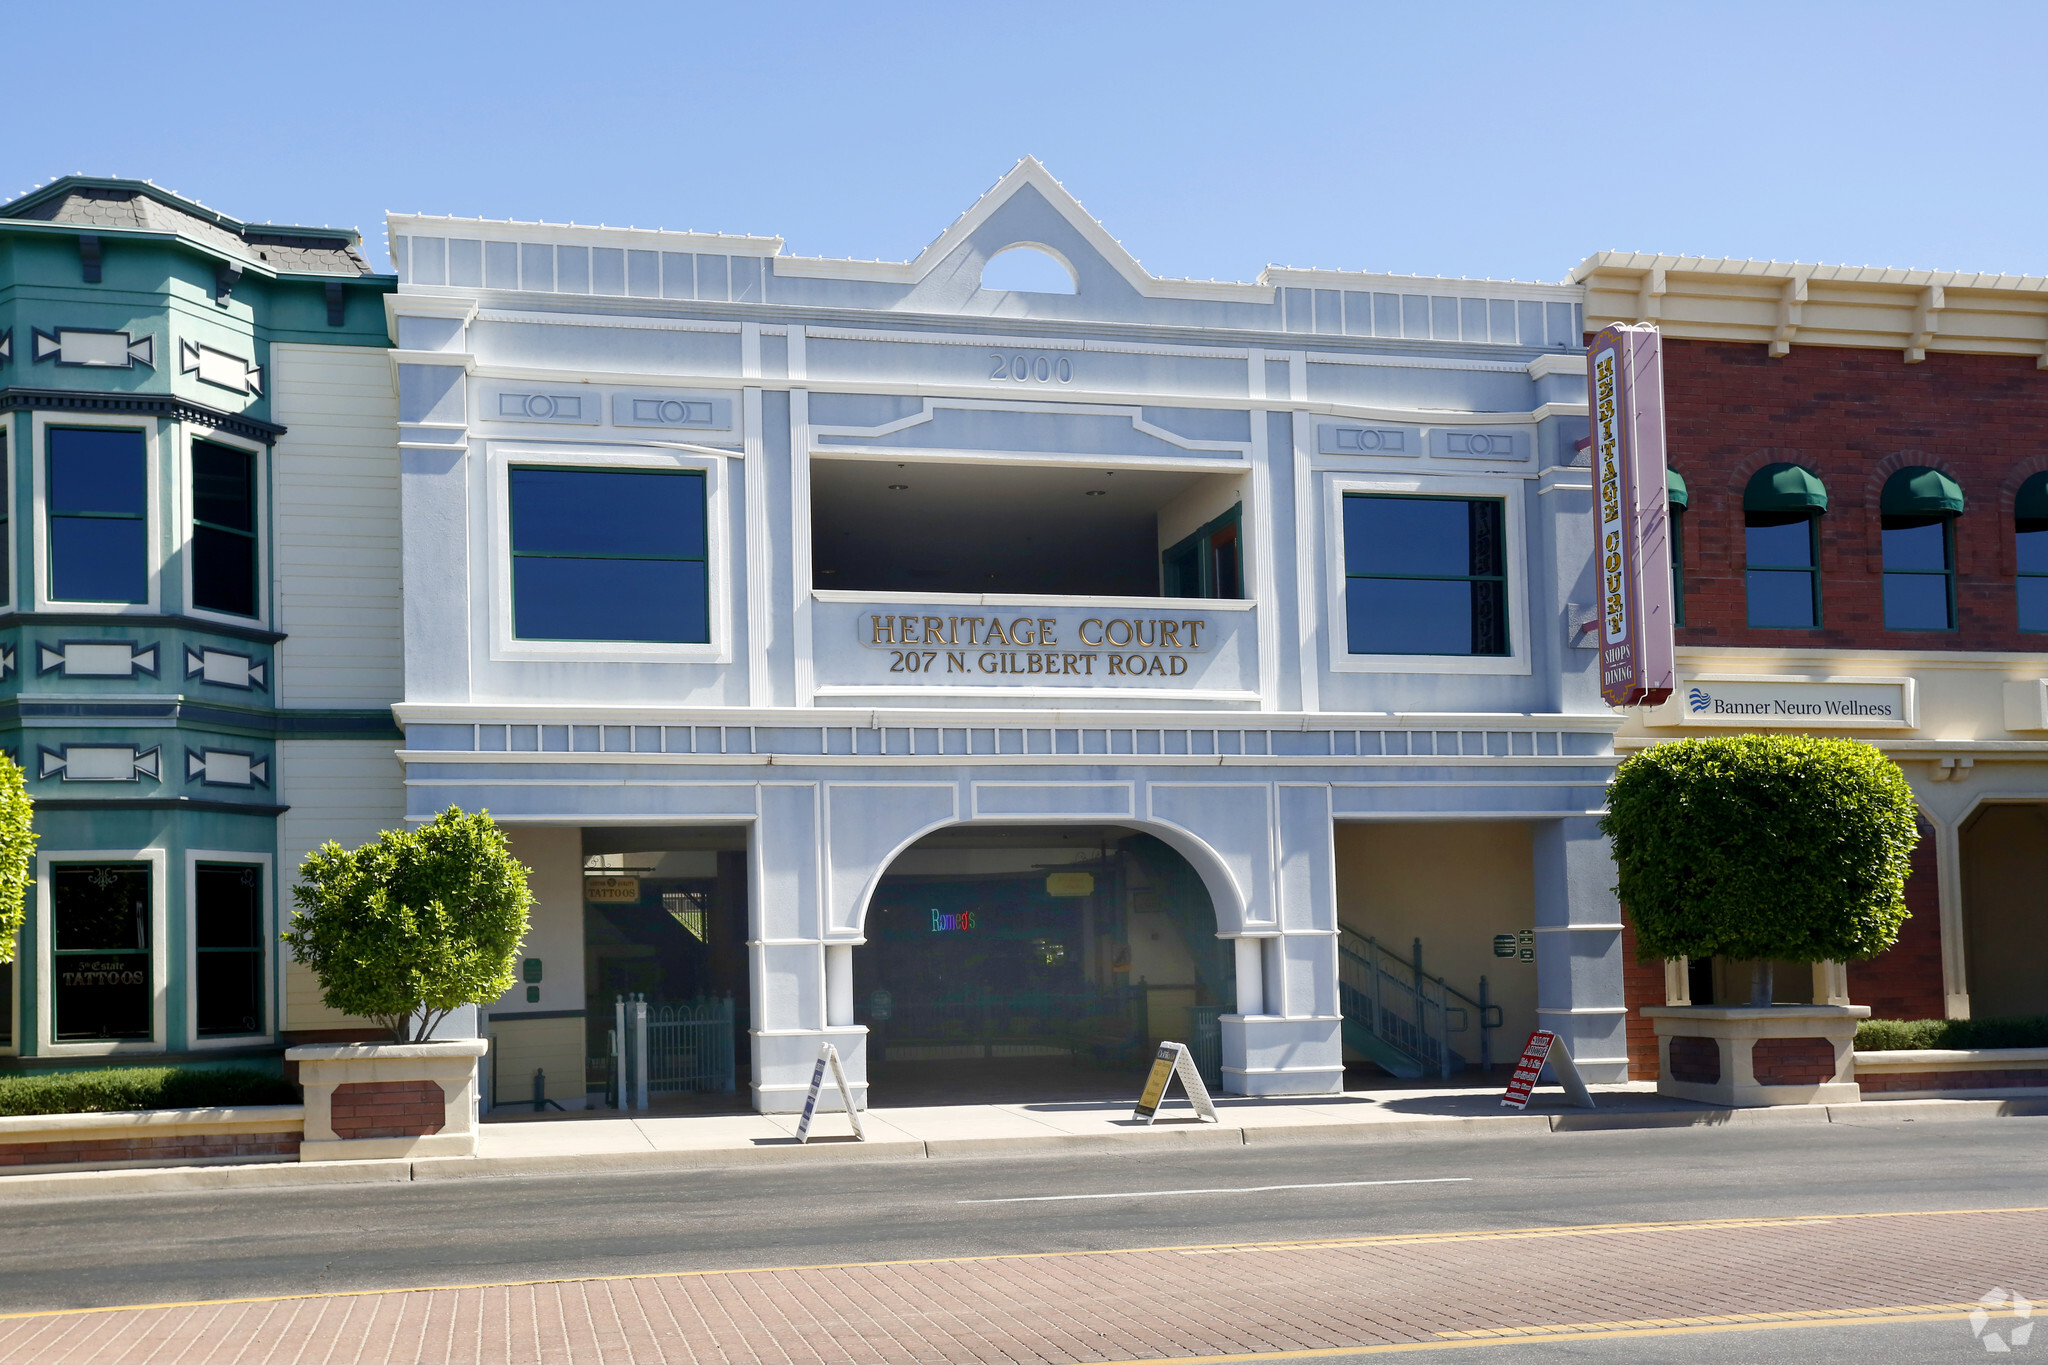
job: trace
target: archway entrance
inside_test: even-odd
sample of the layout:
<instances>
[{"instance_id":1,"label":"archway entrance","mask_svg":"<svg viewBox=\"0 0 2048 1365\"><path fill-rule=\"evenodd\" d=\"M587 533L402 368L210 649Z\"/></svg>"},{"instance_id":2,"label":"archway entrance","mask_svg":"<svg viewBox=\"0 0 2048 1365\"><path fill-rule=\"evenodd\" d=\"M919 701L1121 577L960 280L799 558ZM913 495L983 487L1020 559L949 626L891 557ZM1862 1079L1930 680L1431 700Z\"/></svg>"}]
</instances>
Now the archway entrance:
<instances>
[{"instance_id":1,"label":"archway entrance","mask_svg":"<svg viewBox=\"0 0 2048 1365\"><path fill-rule=\"evenodd\" d=\"M1130 1090L1148 1052L1164 1037L1189 1042L1212 1075L1220 1064L1215 1017L1235 1005L1234 954L1216 935L1216 916L1200 877L1181 855L1151 835L1115 826L960 827L935 832L903 851L877 886L865 918L866 942L853 954L856 1021L869 1027L869 1072L872 1102L893 1105L1122 1094Z\"/></svg>"}]
</instances>

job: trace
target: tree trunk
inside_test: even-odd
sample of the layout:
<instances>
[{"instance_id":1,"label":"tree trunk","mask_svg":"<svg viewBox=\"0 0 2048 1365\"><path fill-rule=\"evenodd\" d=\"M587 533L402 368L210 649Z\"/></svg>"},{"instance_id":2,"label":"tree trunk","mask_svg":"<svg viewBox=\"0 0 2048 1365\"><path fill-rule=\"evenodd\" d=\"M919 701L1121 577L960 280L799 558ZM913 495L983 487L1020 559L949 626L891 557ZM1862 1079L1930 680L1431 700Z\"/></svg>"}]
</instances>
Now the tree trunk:
<instances>
[{"instance_id":1,"label":"tree trunk","mask_svg":"<svg viewBox=\"0 0 2048 1365\"><path fill-rule=\"evenodd\" d=\"M1773 1002L1774 988L1773 963L1770 959L1758 959L1752 963L1750 1006L1761 1008L1771 1006Z\"/></svg>"}]
</instances>

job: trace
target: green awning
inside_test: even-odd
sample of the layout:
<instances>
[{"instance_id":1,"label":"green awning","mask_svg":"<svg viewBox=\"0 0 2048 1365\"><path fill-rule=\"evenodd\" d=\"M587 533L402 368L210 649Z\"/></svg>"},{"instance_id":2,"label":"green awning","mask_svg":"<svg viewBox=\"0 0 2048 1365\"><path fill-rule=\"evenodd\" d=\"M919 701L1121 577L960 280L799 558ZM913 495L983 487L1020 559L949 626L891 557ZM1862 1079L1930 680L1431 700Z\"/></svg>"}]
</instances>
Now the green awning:
<instances>
[{"instance_id":1,"label":"green awning","mask_svg":"<svg viewBox=\"0 0 2048 1365\"><path fill-rule=\"evenodd\" d=\"M1826 488L1818 477L1799 466L1784 461L1765 466L1752 476L1746 488L1743 505L1746 512L1780 513L1815 511L1826 511L1828 504Z\"/></svg>"},{"instance_id":2,"label":"green awning","mask_svg":"<svg viewBox=\"0 0 2048 1365\"><path fill-rule=\"evenodd\" d=\"M1667 501L1669 505L1683 508L1689 506L1688 489L1682 477L1676 470L1667 468Z\"/></svg>"},{"instance_id":3,"label":"green awning","mask_svg":"<svg viewBox=\"0 0 2048 1365\"><path fill-rule=\"evenodd\" d=\"M1880 510L1884 516L1905 516L1956 515L1964 512L1964 495L1958 484L1932 467L1915 466L1900 469L1888 478L1881 495Z\"/></svg>"},{"instance_id":4,"label":"green awning","mask_svg":"<svg viewBox=\"0 0 2048 1365\"><path fill-rule=\"evenodd\" d=\"M2015 501L2015 519L2023 521L2048 521L2048 472L2034 474L2024 481L2018 490Z\"/></svg>"}]
</instances>

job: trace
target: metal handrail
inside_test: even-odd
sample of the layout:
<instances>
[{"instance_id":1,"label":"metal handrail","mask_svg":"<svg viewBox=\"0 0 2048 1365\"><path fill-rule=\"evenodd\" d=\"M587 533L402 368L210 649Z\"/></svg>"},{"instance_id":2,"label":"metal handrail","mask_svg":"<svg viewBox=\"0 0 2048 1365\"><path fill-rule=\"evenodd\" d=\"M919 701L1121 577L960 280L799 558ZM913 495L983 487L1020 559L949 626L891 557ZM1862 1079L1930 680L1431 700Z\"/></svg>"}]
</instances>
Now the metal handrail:
<instances>
[{"instance_id":1,"label":"metal handrail","mask_svg":"<svg viewBox=\"0 0 2048 1365\"><path fill-rule=\"evenodd\" d=\"M1421 941L1418 937L1407 960L1396 955L1370 936L1340 925L1339 930L1340 995L1348 1013L1357 1013L1371 1032L1424 1067L1448 1079L1454 1066L1450 1035L1467 1032L1478 1018L1480 1066L1492 1065L1490 1031L1502 1026L1501 1009L1487 1001L1487 979L1480 980L1480 998L1476 1000L1423 970Z\"/></svg>"}]
</instances>

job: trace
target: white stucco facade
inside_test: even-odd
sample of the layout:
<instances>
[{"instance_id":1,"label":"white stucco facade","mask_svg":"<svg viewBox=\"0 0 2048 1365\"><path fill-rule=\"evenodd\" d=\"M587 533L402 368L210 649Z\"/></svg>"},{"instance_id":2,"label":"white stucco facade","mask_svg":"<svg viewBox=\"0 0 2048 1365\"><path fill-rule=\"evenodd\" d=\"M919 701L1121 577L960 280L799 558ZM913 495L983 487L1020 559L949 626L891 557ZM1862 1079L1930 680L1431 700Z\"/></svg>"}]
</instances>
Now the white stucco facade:
<instances>
[{"instance_id":1,"label":"white stucco facade","mask_svg":"<svg viewBox=\"0 0 2048 1365\"><path fill-rule=\"evenodd\" d=\"M1581 324L1575 287L1267 269L1254 284L1164 280L1149 275L1037 163L1026 160L910 263L792 259L774 239L397 216L389 222L402 285L390 302L401 446L407 811L416 820L456 803L516 826L735 827L746 835L752 1098L764 1110L798 1108L822 1039L836 1041L858 1090L867 1077L852 958L878 881L911 842L951 825L1114 826L1155 834L1198 872L1235 959L1237 1002L1222 1020L1225 1089L1246 1094L1328 1094L1343 1076L1334 828L1342 821L1516 822L1532 829L1538 1012L1597 1081L1625 1076L1620 919L1597 819L1619 719L1601 703L1578 607L1593 598ZM678 472L703 480L702 638L598 641L533 638L519 626L508 481L514 469ZM911 486L945 487L963 518L1014 498L1021 543L992 549L1028 565L1030 528L1094 525L1041 509L1112 507L1133 488L1158 528L1144 559L1232 516L1235 593L1077 592L839 587L821 526ZM1352 594L1379 590L1346 567L1346 495L1478 500L1499 509L1503 561L1487 649L1439 654L1357 652ZM1020 244L1054 257L1073 279L1072 293L986 290L983 265ZM1107 554L1085 528L1040 557Z\"/></svg>"}]
</instances>

